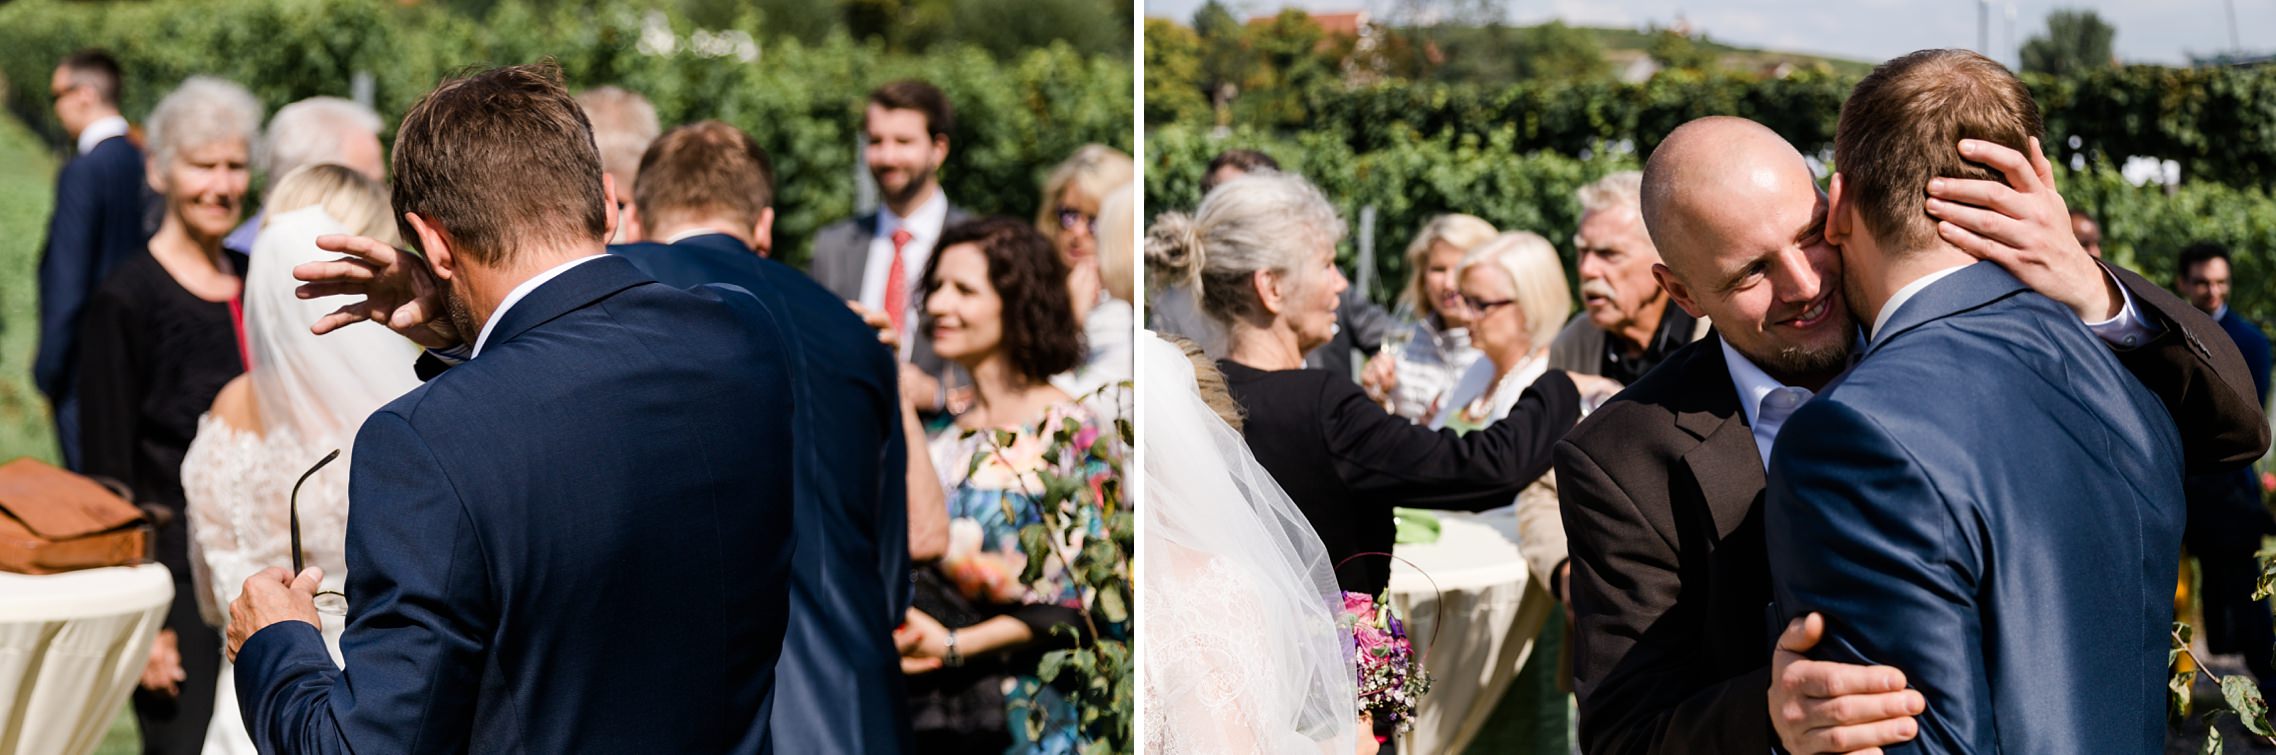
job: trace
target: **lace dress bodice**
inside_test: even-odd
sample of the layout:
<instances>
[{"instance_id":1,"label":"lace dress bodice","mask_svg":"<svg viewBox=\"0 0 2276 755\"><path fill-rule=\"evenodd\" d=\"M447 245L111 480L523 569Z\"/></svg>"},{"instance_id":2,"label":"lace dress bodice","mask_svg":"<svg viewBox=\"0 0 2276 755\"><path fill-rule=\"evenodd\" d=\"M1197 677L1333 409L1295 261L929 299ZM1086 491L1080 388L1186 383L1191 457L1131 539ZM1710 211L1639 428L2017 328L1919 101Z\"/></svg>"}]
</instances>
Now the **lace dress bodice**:
<instances>
[{"instance_id":1,"label":"lace dress bodice","mask_svg":"<svg viewBox=\"0 0 2276 755\"><path fill-rule=\"evenodd\" d=\"M1350 750L1350 721L1338 737L1323 731L1304 732L1296 710L1303 702L1303 691L1277 687L1289 675L1282 665L1295 662L1290 648L1271 648L1267 632L1258 631L1260 589L1252 576L1226 559L1167 546L1183 557L1148 571L1140 601L1148 623L1141 641L1146 647L1146 699L1160 702L1146 706L1148 755L1307 755ZM1322 625L1317 632L1335 631L1333 625Z\"/></svg>"},{"instance_id":2,"label":"lace dress bodice","mask_svg":"<svg viewBox=\"0 0 2276 755\"><path fill-rule=\"evenodd\" d=\"M241 591L245 579L270 566L291 569L289 506L293 485L305 471L333 449L309 447L291 429L278 429L266 437L238 429L209 414L200 417L197 435L189 446L182 468L184 490L201 595L199 601L209 623L226 628L227 606ZM349 465L344 457L329 464L303 484L299 498L301 543L306 563L324 570L324 589L341 590L345 582L344 540L347 522ZM334 617L326 617L326 639L337 640Z\"/></svg>"}]
</instances>

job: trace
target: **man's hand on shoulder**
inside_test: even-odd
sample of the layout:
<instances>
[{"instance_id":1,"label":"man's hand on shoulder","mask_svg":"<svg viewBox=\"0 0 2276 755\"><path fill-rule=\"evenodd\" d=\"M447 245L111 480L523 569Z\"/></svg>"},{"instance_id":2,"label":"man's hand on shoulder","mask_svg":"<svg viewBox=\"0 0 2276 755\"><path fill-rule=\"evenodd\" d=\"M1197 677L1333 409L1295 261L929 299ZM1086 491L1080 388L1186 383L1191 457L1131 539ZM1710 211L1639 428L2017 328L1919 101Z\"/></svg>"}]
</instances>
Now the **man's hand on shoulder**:
<instances>
[{"instance_id":1,"label":"man's hand on shoulder","mask_svg":"<svg viewBox=\"0 0 2276 755\"><path fill-rule=\"evenodd\" d=\"M1939 220L1938 236L1966 253L1998 264L2034 290L2070 308L2088 323L2107 321L2121 313L2124 297L2114 281L2075 239L2066 205L2056 188L2052 168L2033 137L2028 155L1992 142L1965 138L1956 146L1965 160L1990 166L2006 176L2007 182L1942 177L1929 181L1925 209Z\"/></svg>"},{"instance_id":2,"label":"man's hand on shoulder","mask_svg":"<svg viewBox=\"0 0 2276 755\"><path fill-rule=\"evenodd\" d=\"M1907 689L1903 672L1886 666L1867 666L1811 660L1803 655L1824 637L1824 617L1813 613L1790 622L1778 641L1773 660L1768 698L1772 723L1781 744L1794 755L1813 755L1820 753L1879 752L1880 747L1912 740L1918 733L1918 724L1913 717L1925 710L1925 699L1919 692Z\"/></svg>"}]
</instances>

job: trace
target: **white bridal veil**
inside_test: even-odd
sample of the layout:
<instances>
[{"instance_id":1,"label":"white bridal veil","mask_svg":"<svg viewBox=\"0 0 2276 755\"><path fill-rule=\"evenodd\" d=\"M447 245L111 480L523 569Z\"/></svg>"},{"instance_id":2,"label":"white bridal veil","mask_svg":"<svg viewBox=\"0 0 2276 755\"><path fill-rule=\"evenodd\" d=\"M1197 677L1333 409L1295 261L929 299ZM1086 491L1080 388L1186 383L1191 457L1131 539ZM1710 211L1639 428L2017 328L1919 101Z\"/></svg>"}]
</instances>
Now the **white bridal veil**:
<instances>
[{"instance_id":1,"label":"white bridal veil","mask_svg":"<svg viewBox=\"0 0 2276 755\"><path fill-rule=\"evenodd\" d=\"M1178 347L1149 332L1141 338L1145 493L1140 602L1143 617L1147 753L1170 755L1193 753L1345 754L1355 751L1357 709L1351 637L1335 625L1342 598L1323 544L1295 504L1255 459L1240 435L1200 399L1192 365Z\"/></svg>"}]
</instances>

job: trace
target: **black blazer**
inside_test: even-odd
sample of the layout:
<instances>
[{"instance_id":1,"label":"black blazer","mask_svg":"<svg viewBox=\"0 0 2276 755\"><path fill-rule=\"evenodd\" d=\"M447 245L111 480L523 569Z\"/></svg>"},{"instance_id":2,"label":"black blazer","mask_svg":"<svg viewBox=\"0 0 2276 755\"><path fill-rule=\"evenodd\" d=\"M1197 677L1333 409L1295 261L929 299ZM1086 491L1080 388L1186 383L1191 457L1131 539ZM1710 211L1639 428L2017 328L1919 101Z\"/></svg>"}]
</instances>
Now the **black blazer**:
<instances>
[{"instance_id":1,"label":"black blazer","mask_svg":"<svg viewBox=\"0 0 2276 755\"><path fill-rule=\"evenodd\" d=\"M1591 753L1766 753L1772 741L1767 705L1769 650L1778 630L1766 613L1771 597L1762 515L1766 474L1724 360L1718 335L1689 345L1580 424L1556 449L1556 467L1571 558L1575 677L1582 750ZM2147 318L2164 328L2156 340L2118 354L2121 363L2162 401L2181 429L2186 459L2192 470L2220 470L2251 463L2270 442L2244 362L2211 318L2133 272L2112 268Z\"/></svg>"},{"instance_id":2,"label":"black blazer","mask_svg":"<svg viewBox=\"0 0 2276 755\"><path fill-rule=\"evenodd\" d=\"M1245 414L1244 437L1260 463L1287 492L1320 536L1333 562L1353 559L1336 570L1343 589L1374 594L1388 586L1390 560L1381 556L1353 557L1362 553L1390 553L1394 543L1393 506L1480 511L1513 503L1519 491L1549 470L1551 445L1578 419L1579 397L1569 377L1549 370L1526 391L1506 418L1483 430L1459 436L1452 430L1429 430L1386 412L1349 379L1311 368L1266 372L1230 361L1220 361L1230 392Z\"/></svg>"},{"instance_id":3,"label":"black blazer","mask_svg":"<svg viewBox=\"0 0 2276 755\"><path fill-rule=\"evenodd\" d=\"M876 236L881 213L873 212L827 226L816 234L808 272L818 282L841 298L850 301L858 301L863 286L870 246ZM946 374L949 365L934 353L927 329L912 325L902 338L911 339L911 363L927 373L937 377ZM943 224L943 230L970 219L972 215L951 203ZM919 284L914 278L922 274L922 269L906 270L912 285ZM921 312L923 302L914 302Z\"/></svg>"}]
</instances>

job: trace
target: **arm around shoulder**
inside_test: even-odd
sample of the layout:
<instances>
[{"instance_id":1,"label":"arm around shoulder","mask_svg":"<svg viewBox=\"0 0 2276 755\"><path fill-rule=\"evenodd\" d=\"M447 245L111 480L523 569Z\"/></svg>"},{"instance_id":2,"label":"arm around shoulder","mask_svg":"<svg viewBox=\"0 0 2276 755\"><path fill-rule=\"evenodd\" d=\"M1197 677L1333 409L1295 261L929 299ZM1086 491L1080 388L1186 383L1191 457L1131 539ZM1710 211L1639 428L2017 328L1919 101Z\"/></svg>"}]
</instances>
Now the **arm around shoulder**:
<instances>
[{"instance_id":1,"label":"arm around shoulder","mask_svg":"<svg viewBox=\"0 0 2276 755\"><path fill-rule=\"evenodd\" d=\"M2165 405L2181 431L2186 466L2193 475L2232 470L2258 459L2271 445L2270 427L2263 413L2254 378L2237 346L2210 316L2139 275L2119 267L2105 266L2140 307L2143 316L2164 327L2158 337L2136 348L2117 352L2120 362Z\"/></svg>"}]
</instances>

